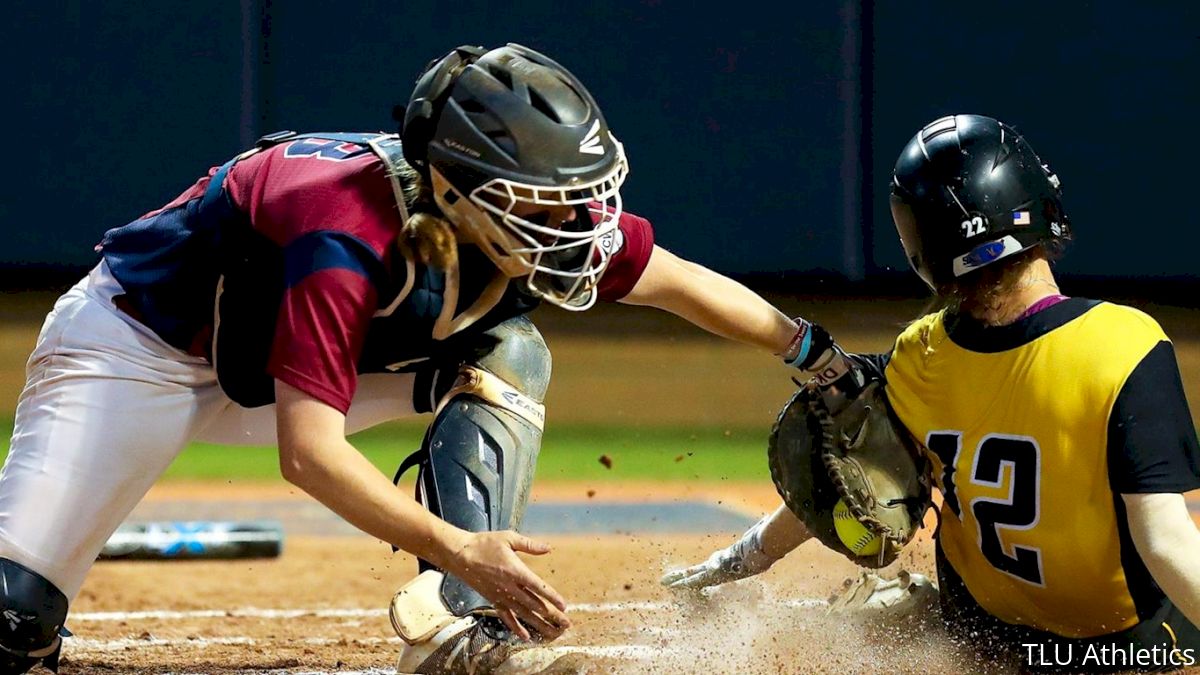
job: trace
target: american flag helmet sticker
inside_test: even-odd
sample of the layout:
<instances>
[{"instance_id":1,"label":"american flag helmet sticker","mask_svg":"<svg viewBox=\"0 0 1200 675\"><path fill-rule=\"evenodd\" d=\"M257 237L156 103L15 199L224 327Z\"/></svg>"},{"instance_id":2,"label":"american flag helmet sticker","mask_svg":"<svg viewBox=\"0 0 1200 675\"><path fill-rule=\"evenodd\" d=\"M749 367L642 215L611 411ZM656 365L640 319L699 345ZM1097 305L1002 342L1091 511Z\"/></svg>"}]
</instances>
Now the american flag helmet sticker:
<instances>
[{"instance_id":1,"label":"american flag helmet sticker","mask_svg":"<svg viewBox=\"0 0 1200 675\"><path fill-rule=\"evenodd\" d=\"M1013 224L1018 226L1029 225L1030 223L1030 211L1015 211L1013 214Z\"/></svg>"}]
</instances>

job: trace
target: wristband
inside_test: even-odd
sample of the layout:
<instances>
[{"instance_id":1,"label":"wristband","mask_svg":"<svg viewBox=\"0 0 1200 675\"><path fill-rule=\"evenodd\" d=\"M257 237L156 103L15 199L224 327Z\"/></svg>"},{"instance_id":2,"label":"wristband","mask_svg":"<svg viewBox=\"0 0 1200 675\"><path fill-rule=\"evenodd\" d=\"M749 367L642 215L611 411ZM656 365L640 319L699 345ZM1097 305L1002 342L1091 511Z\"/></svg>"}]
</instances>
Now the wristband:
<instances>
[{"instance_id":1,"label":"wristband","mask_svg":"<svg viewBox=\"0 0 1200 675\"><path fill-rule=\"evenodd\" d=\"M816 365L818 361L823 363L827 360L826 353L835 345L832 336L821 325L797 318L798 329L796 334L789 343L787 351L781 355L786 364L800 370L811 372L817 369Z\"/></svg>"},{"instance_id":2,"label":"wristband","mask_svg":"<svg viewBox=\"0 0 1200 675\"><path fill-rule=\"evenodd\" d=\"M794 366L798 363L805 361L811 348L812 342L812 324L801 318L794 319L798 326L797 332L781 355L786 364Z\"/></svg>"}]
</instances>

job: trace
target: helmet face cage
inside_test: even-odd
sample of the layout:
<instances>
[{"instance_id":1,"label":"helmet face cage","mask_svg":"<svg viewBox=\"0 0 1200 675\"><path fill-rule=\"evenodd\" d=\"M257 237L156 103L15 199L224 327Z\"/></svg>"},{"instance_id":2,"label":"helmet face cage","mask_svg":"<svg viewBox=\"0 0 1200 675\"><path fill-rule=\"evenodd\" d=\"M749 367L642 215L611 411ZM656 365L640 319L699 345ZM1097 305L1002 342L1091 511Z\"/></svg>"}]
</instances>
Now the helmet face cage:
<instances>
[{"instance_id":1,"label":"helmet face cage","mask_svg":"<svg viewBox=\"0 0 1200 675\"><path fill-rule=\"evenodd\" d=\"M619 190L629 172L622 145L613 138L617 158L608 174L592 181L555 186L545 186L497 177L486 181L462 196L434 166L435 198L443 212L511 278L525 277L527 291L532 295L569 310L580 311L590 308L595 303L595 288L609 261L611 248L607 243L617 228L623 207ZM575 207L576 218L557 227L533 221L513 213L519 205L551 207ZM447 192L455 194L457 199L446 199Z\"/></svg>"}]
</instances>

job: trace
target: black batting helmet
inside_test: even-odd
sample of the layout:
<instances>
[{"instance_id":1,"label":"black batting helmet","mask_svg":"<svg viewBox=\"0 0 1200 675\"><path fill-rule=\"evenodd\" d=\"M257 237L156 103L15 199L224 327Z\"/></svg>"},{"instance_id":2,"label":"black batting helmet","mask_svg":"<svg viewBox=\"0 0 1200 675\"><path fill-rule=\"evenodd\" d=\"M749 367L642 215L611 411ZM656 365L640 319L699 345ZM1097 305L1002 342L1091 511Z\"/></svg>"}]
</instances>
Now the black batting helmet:
<instances>
[{"instance_id":1,"label":"black batting helmet","mask_svg":"<svg viewBox=\"0 0 1200 675\"><path fill-rule=\"evenodd\" d=\"M621 209L619 189L628 171L622 146L612 135L594 98L570 72L544 55L520 45L510 44L500 48L460 47L430 65L418 81L403 115L402 140L406 160L430 181L437 206L467 240L478 245L504 273L511 277L526 277L529 293L569 309L587 309L594 301L594 286L605 268ZM565 207L577 216L558 224L512 212L520 204L523 212Z\"/></svg>"},{"instance_id":2,"label":"black batting helmet","mask_svg":"<svg viewBox=\"0 0 1200 675\"><path fill-rule=\"evenodd\" d=\"M992 118L978 115L958 115L941 118L926 126L909 141L896 163L891 186L891 210L901 241L913 269L931 287L944 284L985 265L1043 243L1070 239L1069 221L1062 208L1060 181L1038 157L1030 145L1012 128Z\"/></svg>"}]
</instances>

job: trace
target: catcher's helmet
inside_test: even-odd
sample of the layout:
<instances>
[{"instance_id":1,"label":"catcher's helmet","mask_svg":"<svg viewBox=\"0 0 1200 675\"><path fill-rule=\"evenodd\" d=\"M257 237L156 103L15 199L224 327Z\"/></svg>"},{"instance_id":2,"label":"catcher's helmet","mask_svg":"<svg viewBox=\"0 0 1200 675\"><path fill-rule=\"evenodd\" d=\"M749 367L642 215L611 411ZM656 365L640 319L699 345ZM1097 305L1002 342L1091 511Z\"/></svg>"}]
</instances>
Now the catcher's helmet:
<instances>
[{"instance_id":1,"label":"catcher's helmet","mask_svg":"<svg viewBox=\"0 0 1200 675\"><path fill-rule=\"evenodd\" d=\"M402 138L406 160L430 181L437 206L467 241L477 244L508 277L525 277L529 293L567 309L582 310L594 303L596 282L605 268L621 209L619 189L628 171L622 146L610 133L598 106L584 86L568 70L536 51L514 44L488 51L481 47L460 47L430 65L418 81L404 115ZM551 210L567 214L560 223L543 219Z\"/></svg>"},{"instance_id":2,"label":"catcher's helmet","mask_svg":"<svg viewBox=\"0 0 1200 675\"><path fill-rule=\"evenodd\" d=\"M931 287L949 282L987 264L1046 242L1070 239L1069 222L1062 208L1060 181L1038 157L1028 143L1010 127L994 119L976 115L946 116L927 125L909 141L896 163L891 186L891 210L903 246L913 269Z\"/></svg>"}]
</instances>

